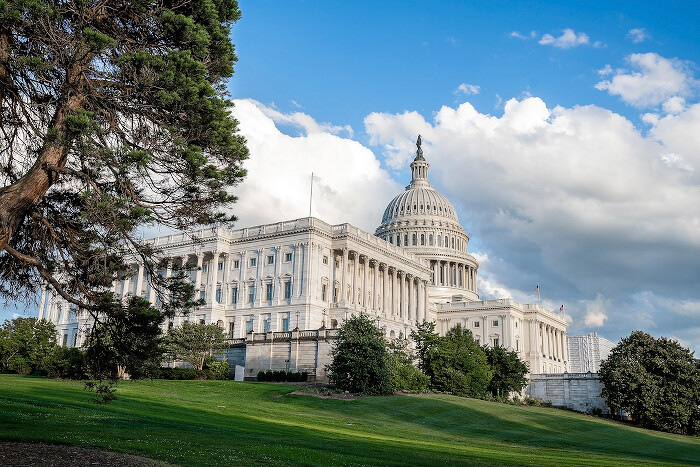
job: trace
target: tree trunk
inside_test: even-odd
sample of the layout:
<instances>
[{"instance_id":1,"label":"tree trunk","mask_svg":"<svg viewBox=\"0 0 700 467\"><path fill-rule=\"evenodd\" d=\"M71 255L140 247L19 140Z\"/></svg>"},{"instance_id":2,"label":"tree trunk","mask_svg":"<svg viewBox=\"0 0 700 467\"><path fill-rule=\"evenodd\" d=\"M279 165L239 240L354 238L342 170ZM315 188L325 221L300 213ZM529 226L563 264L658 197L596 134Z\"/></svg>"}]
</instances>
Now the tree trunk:
<instances>
[{"instance_id":1,"label":"tree trunk","mask_svg":"<svg viewBox=\"0 0 700 467\"><path fill-rule=\"evenodd\" d=\"M57 175L51 168L63 168L66 164L71 142L65 141L61 142L65 135L65 117L75 110L81 109L84 97L78 94L69 98L66 104L56 110L50 126L58 129L58 136L52 141L45 141L34 164L25 175L16 182L6 187L0 188L0 252L4 249L19 225L33 206L37 204L56 181Z\"/></svg>"}]
</instances>

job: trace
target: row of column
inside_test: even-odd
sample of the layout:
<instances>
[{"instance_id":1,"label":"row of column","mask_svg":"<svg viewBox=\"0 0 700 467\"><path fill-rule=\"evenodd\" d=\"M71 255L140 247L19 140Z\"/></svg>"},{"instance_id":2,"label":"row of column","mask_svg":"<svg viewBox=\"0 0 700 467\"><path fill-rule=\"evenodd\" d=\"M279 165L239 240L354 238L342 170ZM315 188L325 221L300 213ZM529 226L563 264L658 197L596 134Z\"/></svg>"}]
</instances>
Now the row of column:
<instances>
[{"instance_id":1,"label":"row of column","mask_svg":"<svg viewBox=\"0 0 700 467\"><path fill-rule=\"evenodd\" d=\"M273 301L279 302L282 298L285 282L290 282L290 299L301 297L304 291L302 286L309 272L302 267L308 244L298 243L292 246L292 261L293 273L291 277L281 277L280 272L283 254L281 245L268 250L260 248L256 250L232 254L216 251L181 255L167 260L164 277L171 278L174 264L179 258L181 267L187 267L191 256L196 256L196 267L194 280L195 298L199 298L200 291L204 289L207 303L215 303L217 290L221 289L221 305L231 304L232 289L237 287L237 303L250 303L248 292L250 286L255 286L254 304L260 305L267 300L265 287L270 281L263 278L263 268L270 253L274 254L273 267ZM132 292L137 296L143 295L143 286L149 284L145 280L143 264L138 264L135 287L131 285L132 277L124 278L122 291L124 295ZM146 298L152 303L156 304L156 290L150 287ZM204 259L207 254L211 254L211 258L207 261L207 273L204 284L202 267L205 263ZM233 260L238 260L237 277L231 277ZM252 285L246 277L251 269L255 270L255 279ZM249 262L252 257L256 258L255 267L249 266ZM218 265L222 259L222 273L220 281ZM116 284L113 284L113 291L116 291ZM238 281L233 285L231 281Z\"/></svg>"},{"instance_id":2,"label":"row of column","mask_svg":"<svg viewBox=\"0 0 700 467\"><path fill-rule=\"evenodd\" d=\"M476 293L477 289L477 269L467 264L453 261L445 261L431 260L431 268L433 271L433 276L432 281L433 285L448 287L457 287L464 288Z\"/></svg>"},{"instance_id":3,"label":"row of column","mask_svg":"<svg viewBox=\"0 0 700 467\"><path fill-rule=\"evenodd\" d=\"M541 322L531 327L531 341L535 344L534 348L538 349L539 354L546 358L548 358L563 362L567 360L566 353L566 333L553 326Z\"/></svg>"},{"instance_id":4,"label":"row of column","mask_svg":"<svg viewBox=\"0 0 700 467\"><path fill-rule=\"evenodd\" d=\"M336 256L339 263L338 268L333 268L336 272L335 282L340 285L341 296L337 297L340 306L354 305L377 311L382 311L386 317L408 321L421 322L426 319L428 297L427 292L427 281L375 259L370 258L366 255L344 248L341 255ZM348 278L348 270L352 254L352 269ZM364 265L360 271L360 261Z\"/></svg>"}]
</instances>

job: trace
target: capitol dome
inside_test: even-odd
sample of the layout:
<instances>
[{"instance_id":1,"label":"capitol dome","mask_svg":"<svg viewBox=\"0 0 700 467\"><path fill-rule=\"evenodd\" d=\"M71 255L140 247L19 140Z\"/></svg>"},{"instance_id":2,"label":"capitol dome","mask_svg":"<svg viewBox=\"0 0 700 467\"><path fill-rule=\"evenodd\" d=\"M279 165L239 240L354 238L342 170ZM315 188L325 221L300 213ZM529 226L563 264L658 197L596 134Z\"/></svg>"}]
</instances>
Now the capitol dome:
<instances>
[{"instance_id":1,"label":"capitol dome","mask_svg":"<svg viewBox=\"0 0 700 467\"><path fill-rule=\"evenodd\" d=\"M446 197L436 191L428 180L428 169L430 164L424 158L419 135L417 143L416 157L410 165L412 172L412 180L405 190L390 201L383 214L381 224L376 230L375 235L391 243L404 248L428 261L433 271L431 294L434 301L450 301L454 295L461 295L465 298L474 300L478 299L476 280L478 264L474 257L467 252L469 237L459 222L455 209Z\"/></svg>"}]
</instances>

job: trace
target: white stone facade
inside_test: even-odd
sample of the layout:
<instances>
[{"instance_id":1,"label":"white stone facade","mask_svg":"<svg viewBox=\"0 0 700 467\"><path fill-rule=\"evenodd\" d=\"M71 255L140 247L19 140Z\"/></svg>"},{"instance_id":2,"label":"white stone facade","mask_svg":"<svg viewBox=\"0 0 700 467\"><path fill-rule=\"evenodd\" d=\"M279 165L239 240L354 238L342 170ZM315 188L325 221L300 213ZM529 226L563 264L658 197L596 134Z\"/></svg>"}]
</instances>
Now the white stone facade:
<instances>
[{"instance_id":1,"label":"white stone facade","mask_svg":"<svg viewBox=\"0 0 700 467\"><path fill-rule=\"evenodd\" d=\"M411 184L390 202L374 235L349 224L332 225L311 217L234 230L211 228L150 239L170 265L157 273L171 276L173 265L188 267L196 293L207 302L187 316L180 316L163 326L178 326L184 319L217 324L226 332L232 347L229 356L245 367L245 377L253 377L259 370L280 369L304 370L322 380L325 376L323 368L329 361L328 351L336 333L331 331L351 315L363 313L375 319L388 338L407 336L424 320L435 322L437 331L442 334L458 322L470 330L481 344L503 346L518 353L530 366L531 373L563 373L567 369L566 323L560 316L537 305L520 304L511 299L480 301L477 289L478 262L467 250L469 237L461 226L452 205L428 183L428 167L419 145L416 158L411 165L413 176ZM70 309L64 301L45 291L39 314L57 324L60 344L81 345L90 322L87 316ZM151 287L141 265L133 263L133 276L114 282L113 290L118 296L140 295L158 307L161 299Z\"/></svg>"},{"instance_id":2,"label":"white stone facade","mask_svg":"<svg viewBox=\"0 0 700 467\"><path fill-rule=\"evenodd\" d=\"M595 331L585 335L576 335L567 337L567 343L569 354L569 371L573 373L583 373L590 372L595 373L599 372L601 362L606 359L615 346L615 344L607 339L598 336Z\"/></svg>"}]
</instances>

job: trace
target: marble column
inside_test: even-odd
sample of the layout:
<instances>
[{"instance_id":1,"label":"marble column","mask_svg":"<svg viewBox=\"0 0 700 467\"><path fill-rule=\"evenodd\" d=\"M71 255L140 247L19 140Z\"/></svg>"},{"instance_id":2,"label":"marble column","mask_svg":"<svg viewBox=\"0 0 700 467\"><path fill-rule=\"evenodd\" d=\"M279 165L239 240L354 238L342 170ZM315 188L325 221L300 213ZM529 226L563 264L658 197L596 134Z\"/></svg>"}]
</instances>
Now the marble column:
<instances>
[{"instance_id":1,"label":"marble column","mask_svg":"<svg viewBox=\"0 0 700 467\"><path fill-rule=\"evenodd\" d=\"M352 278L351 299L351 303L358 305L358 299L357 292L359 269L359 255L356 250L353 255L353 273Z\"/></svg>"},{"instance_id":2,"label":"marble column","mask_svg":"<svg viewBox=\"0 0 700 467\"><path fill-rule=\"evenodd\" d=\"M343 305L345 305L347 301L347 285L346 281L348 262L349 257L347 248L343 248L343 252L340 267L341 290L340 293L339 302Z\"/></svg>"}]
</instances>

